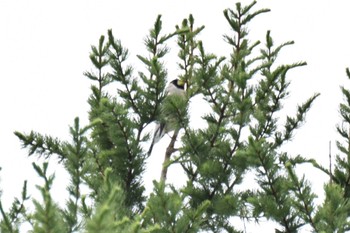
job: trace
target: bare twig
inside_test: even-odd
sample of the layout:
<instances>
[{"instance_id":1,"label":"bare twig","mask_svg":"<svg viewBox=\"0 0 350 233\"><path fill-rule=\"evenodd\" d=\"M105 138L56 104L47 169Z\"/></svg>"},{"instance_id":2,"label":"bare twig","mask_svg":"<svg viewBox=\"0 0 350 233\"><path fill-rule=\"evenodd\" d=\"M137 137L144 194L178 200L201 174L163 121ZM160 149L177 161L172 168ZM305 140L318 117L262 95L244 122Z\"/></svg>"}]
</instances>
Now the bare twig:
<instances>
[{"instance_id":1,"label":"bare twig","mask_svg":"<svg viewBox=\"0 0 350 233\"><path fill-rule=\"evenodd\" d=\"M177 150L174 148L175 144L179 131L180 130L175 130L170 142L166 150L164 158L163 165L161 173L160 181L163 182L165 182L166 181L168 168L171 155Z\"/></svg>"}]
</instances>

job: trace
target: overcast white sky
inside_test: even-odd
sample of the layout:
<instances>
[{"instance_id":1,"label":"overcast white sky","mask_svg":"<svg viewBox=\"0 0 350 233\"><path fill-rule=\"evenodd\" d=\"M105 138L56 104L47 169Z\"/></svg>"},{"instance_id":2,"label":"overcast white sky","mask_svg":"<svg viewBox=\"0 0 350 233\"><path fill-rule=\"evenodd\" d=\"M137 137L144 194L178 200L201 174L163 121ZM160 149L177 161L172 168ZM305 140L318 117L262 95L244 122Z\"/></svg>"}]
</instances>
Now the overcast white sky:
<instances>
[{"instance_id":1,"label":"overcast white sky","mask_svg":"<svg viewBox=\"0 0 350 233\"><path fill-rule=\"evenodd\" d=\"M83 76L83 72L92 68L89 61L90 45L96 45L101 34L105 34L111 27L116 38L121 39L123 45L130 49L130 63L138 67L142 64L134 57L138 54L146 54L143 44L143 40L158 14L162 14L164 32L172 32L176 24L180 24L183 18L192 13L198 26L205 25L205 29L201 36L207 51L222 55L226 53L228 47L222 39L222 34L231 33L222 13L225 8L234 8L235 1L172 0L128 1L103 0L97 1L88 0L62 1L31 0L1 0L0 6L0 102L2 109L0 117L0 164L2 168L0 186L3 190L2 200L7 207L15 196L19 196L23 181L28 178L30 192L35 193L34 185L39 182L30 163L37 160L26 157L28 151L21 149L19 141L14 135L14 131L28 132L31 130L68 140L68 125L72 124L74 117L79 116L83 123L87 123L87 99L90 92L90 81ZM317 92L321 93L309 114L305 125L295 136L293 141L286 148L293 153L316 159L327 166L328 160L328 142L331 140L335 149L335 125L341 121L337 109L342 97L339 90L340 85L349 84L346 79L345 68L350 66L350 34L348 30L350 2L346 0L331 1L275 0L263 1L259 1L254 9L270 8L271 12L257 17L249 27L253 39L264 40L266 31L270 29L276 44L291 40L296 44L284 50L281 62L307 61L308 65L291 72L288 77L292 79L291 94L285 106L287 112L295 112L296 105ZM322 184L327 178L319 172L308 169L316 190L322 190ZM174 51L166 62L169 67L169 79L177 75L176 64L176 52ZM152 170L157 179L163 155L161 159L154 157ZM58 179L65 181L65 174L51 165ZM243 0L244 5L252 1Z\"/></svg>"}]
</instances>

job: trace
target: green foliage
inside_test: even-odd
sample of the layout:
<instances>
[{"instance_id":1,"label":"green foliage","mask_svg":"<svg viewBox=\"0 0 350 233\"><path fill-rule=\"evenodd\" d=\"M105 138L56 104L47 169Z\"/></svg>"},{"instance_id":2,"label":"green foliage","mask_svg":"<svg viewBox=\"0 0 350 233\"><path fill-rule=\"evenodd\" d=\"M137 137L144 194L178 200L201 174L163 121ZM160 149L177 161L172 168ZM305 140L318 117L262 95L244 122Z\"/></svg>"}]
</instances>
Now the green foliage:
<instances>
[{"instance_id":1,"label":"green foliage","mask_svg":"<svg viewBox=\"0 0 350 233\"><path fill-rule=\"evenodd\" d=\"M48 176L48 161L41 167L33 163L34 168L45 184L38 187L42 200L33 199L34 212L28 211L25 204L30 198L27 194L27 182L24 183L21 199L16 199L7 213L0 202L1 221L0 232L19 232L22 222L28 222L32 228L31 232L131 232L139 233L194 232L242 232L237 222L268 220L277 224L283 232L301 232L306 226L317 232L344 232L349 230L349 212L350 146L349 132L343 125L337 127L338 132L346 141L346 147L338 141L338 149L346 156L337 156L334 172L325 169L315 161L288 154L282 146L293 138L294 133L305 121L307 112L319 94L315 94L297 107L294 115L284 116L281 112L289 95L289 71L306 65L305 61L288 64L280 64L277 59L286 46L294 45L293 40L276 45L269 30L264 37L264 43L249 39L249 23L258 16L270 10L264 9L254 11L256 1L246 6L236 2L235 9L226 9L223 13L232 33L224 35L224 39L231 48L231 53L226 57L219 57L206 51L203 43L199 38L204 26L196 27L193 15L185 19L170 33L163 33L161 15L157 19L144 40L146 54L136 56L144 67L144 71L135 72L135 68L128 64L129 52L114 36L111 29L99 38L98 46L91 46L90 59L94 70L83 73L92 82L89 103L89 125L81 127L78 117L69 129L71 141L64 141L32 131L28 134L15 132L30 156L35 155L46 160L56 155L71 179L67 186L68 196L65 206L61 207L53 201L51 194L54 175ZM167 150L163 169L178 163L186 174L186 183L179 190L166 183L166 174L160 182L154 181L154 191L146 197L142 178L148 154L144 146L151 141L146 127L154 121L166 121L174 132ZM167 43L173 39L177 41L179 74L170 78L178 78L186 84L186 97L166 96L164 89L169 78L165 63L169 49ZM322 205L315 206L315 196L306 177L297 173L296 168L303 163L310 163L330 175L332 183L325 185L326 197ZM195 96L200 96L211 108L202 118L206 122L200 130L190 125L189 105ZM350 91L342 87L346 102L340 105L340 112L344 123L350 123ZM258 188L247 187L245 182L248 175L253 175ZM346 72L350 79L350 70Z\"/></svg>"},{"instance_id":2,"label":"green foliage","mask_svg":"<svg viewBox=\"0 0 350 233\"><path fill-rule=\"evenodd\" d=\"M339 107L339 111L342 119L342 124L337 126L337 130L343 141L345 141L345 145L341 142L337 140L337 146L342 155L337 155L336 159L336 163L334 173L331 177L334 182L340 185L343 189L344 193L344 197L349 198L350 196L350 188L349 184L350 176L350 136L349 132L350 126L350 91L343 86L341 88L345 103L341 103ZM346 72L348 79L350 79L350 72L347 67Z\"/></svg>"},{"instance_id":3,"label":"green foliage","mask_svg":"<svg viewBox=\"0 0 350 233\"><path fill-rule=\"evenodd\" d=\"M350 126L350 91L343 86L342 85L341 90L344 97L344 103L339 104L339 110L342 122L341 124L336 127L338 134L344 142L340 141L337 141L337 146L341 154L336 155L334 170L326 169L315 161L314 160L313 165L330 176L330 183L324 186L326 198L322 206L319 207L315 219L317 223L317 227L324 232L346 232L350 230L348 218L349 218L349 206L350 188L349 184L350 176L350 136L349 132ZM347 67L346 72L348 79L350 79L350 72Z\"/></svg>"},{"instance_id":4,"label":"green foliage","mask_svg":"<svg viewBox=\"0 0 350 233\"><path fill-rule=\"evenodd\" d=\"M27 220L25 204L25 202L29 200L30 198L27 194L27 181L25 181L22 190L21 199L15 198L15 199L12 204L10 211L6 213L2 205L2 203L0 200L0 210L2 218L1 222L0 223L0 228L1 232L7 233L12 233L19 232L19 226L23 221Z\"/></svg>"},{"instance_id":5,"label":"green foliage","mask_svg":"<svg viewBox=\"0 0 350 233\"><path fill-rule=\"evenodd\" d=\"M149 75L142 72L139 73L139 79L133 78L133 68L125 64L129 52L122 46L120 41L115 40L111 30L108 31L108 41L105 45L101 45L104 40L100 39L100 52L93 48L91 58L100 57L98 61L108 61L108 68L112 71L104 73L102 70L107 63L103 63L95 64L93 58L92 61L98 71L99 76L94 76L93 80L98 80L98 86L92 86L93 93L89 100L91 107L90 116L90 120L100 119L100 124L93 126L92 133L93 156L101 173L107 168L111 168L117 181L120 181L126 193L126 205L130 207L134 213L141 213L145 199L143 195L144 188L142 184L141 175L144 170L145 161L147 154L141 149L141 144L149 139L148 133L144 133L145 127L154 120L159 119L160 109L160 103L164 101L165 96L164 92L167 72L161 60L165 56L168 51L165 42L179 32L163 35L161 34L162 24L161 17L158 16L153 28L145 40L145 44L149 53L149 57L138 55L138 57L147 68ZM103 87L116 82L118 96L110 96L105 92ZM91 77L90 72L86 76ZM100 84L105 82L105 86Z\"/></svg>"},{"instance_id":6,"label":"green foliage","mask_svg":"<svg viewBox=\"0 0 350 233\"><path fill-rule=\"evenodd\" d=\"M44 163L42 168L35 164L32 165L38 174L44 181L44 186L37 186L43 198L42 203L35 199L33 201L35 207L35 211L32 217L33 225L33 233L40 233L51 232L55 233L70 232L66 229L66 225L64 223L62 214L59 208L52 198L50 194L50 190L54 179L54 175L48 176L47 173L48 163Z\"/></svg>"},{"instance_id":7,"label":"green foliage","mask_svg":"<svg viewBox=\"0 0 350 233\"><path fill-rule=\"evenodd\" d=\"M101 188L101 195L100 200L96 205L96 211L93 216L89 219L86 226L87 232L121 232L123 231L117 231L118 227L116 220L120 220L125 214L124 205L123 207L124 198L124 194L120 186L115 183L111 177L111 169L107 169L104 174L104 178L103 185Z\"/></svg>"},{"instance_id":8,"label":"green foliage","mask_svg":"<svg viewBox=\"0 0 350 233\"><path fill-rule=\"evenodd\" d=\"M35 153L41 156L43 156L47 158L51 155L53 154L57 154L60 158L60 159L64 159L64 154L62 150L61 149L61 142L56 138L54 138L50 136L44 136L33 131L26 135L16 131L14 133L21 141L24 147L29 149L29 155L33 155Z\"/></svg>"},{"instance_id":9,"label":"green foliage","mask_svg":"<svg viewBox=\"0 0 350 233\"><path fill-rule=\"evenodd\" d=\"M154 181L154 190L149 199L145 211L144 215L144 220L146 224L154 224L159 226L159 230L154 232L174 232L178 233L185 232L198 232L202 223L206 219L205 211L211 203L208 201L203 202L199 207L195 209L189 208L186 205L186 196L180 193L170 186L172 192L166 192L164 183L162 182L158 183Z\"/></svg>"},{"instance_id":10,"label":"green foliage","mask_svg":"<svg viewBox=\"0 0 350 233\"><path fill-rule=\"evenodd\" d=\"M199 54L194 71L194 85L200 88L198 92L202 94L211 107L211 112L204 117L207 123L207 127L200 130L192 130L189 126L185 127L185 131L180 162L187 174L189 181L183 192L192 197L191 204L194 208L205 200L211 200L212 204L208 211L210 217L206 223L208 228L213 231L220 228L229 232L235 231L233 225L222 216L234 216L272 219L285 228L286 232L295 232L307 221L299 218L299 211L295 205L303 200L304 196L292 197L293 185L286 169L279 161L282 156L288 156L278 151L281 145L291 139L294 131L304 122L306 113L319 94L314 95L303 104L299 106L295 117L287 116L283 127L279 129L280 121L275 117L282 108L282 101L289 95L288 90L289 82L287 78L288 70L307 64L303 62L286 65L275 65L276 59L283 47L294 43L287 42L275 47L270 31L266 35L265 48L260 49L260 53L256 52L259 41L251 43L248 37L247 23L258 15L269 10L263 9L250 13L256 2L243 8L238 2L235 10L224 10L224 14L235 35L224 35L225 40L233 47L229 59L218 58L212 54L206 54L202 45L198 43ZM234 188L243 182L245 174L250 171L256 171L256 179L261 189L257 192L245 191L238 194ZM241 210L246 208L247 200L252 210L252 215L241 216ZM306 182L298 183L301 189L305 188ZM314 195L310 191L310 200L306 202L312 202Z\"/></svg>"},{"instance_id":11,"label":"green foliage","mask_svg":"<svg viewBox=\"0 0 350 233\"><path fill-rule=\"evenodd\" d=\"M326 197L322 206L320 206L317 213L315 217L315 221L317 222L317 227L319 230L319 232L336 232L341 233L350 231L350 223L348 219L350 208L350 204L347 199L344 199L344 193L343 188L336 184L326 184L325 187Z\"/></svg>"}]
</instances>

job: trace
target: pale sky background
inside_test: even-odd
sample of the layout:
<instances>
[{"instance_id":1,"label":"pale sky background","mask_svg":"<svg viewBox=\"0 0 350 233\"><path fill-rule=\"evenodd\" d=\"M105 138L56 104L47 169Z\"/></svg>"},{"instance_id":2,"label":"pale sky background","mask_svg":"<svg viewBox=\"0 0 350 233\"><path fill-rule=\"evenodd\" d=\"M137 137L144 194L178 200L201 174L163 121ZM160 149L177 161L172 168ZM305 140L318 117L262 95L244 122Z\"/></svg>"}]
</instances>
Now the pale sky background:
<instances>
[{"instance_id":1,"label":"pale sky background","mask_svg":"<svg viewBox=\"0 0 350 233\"><path fill-rule=\"evenodd\" d=\"M90 45L97 45L100 35L106 35L108 29L112 28L114 34L130 52L129 63L139 68L143 66L136 58L137 54L146 55L143 40L152 26L158 14L162 15L164 33L171 33L175 26L192 12L197 26L206 25L199 38L203 40L206 51L221 55L226 55L229 47L222 39L222 34L229 34L230 30L222 13L225 8L234 8L236 1L170 0L131 1L103 0L97 1L87 0L63 1L31 0L1 0L0 6L0 102L2 109L0 119L0 167L0 186L3 191L2 200L5 207L9 206L15 196L19 197L24 179L28 181L29 193L36 197L35 184L41 184L30 164L38 159L27 157L27 150L23 150L13 131L28 132L32 130L63 139L69 140L68 126L72 125L74 117L79 116L83 124L87 123L88 99L91 83L82 73L92 69L89 59ZM280 62L289 63L300 61L307 61L308 65L290 72L288 77L292 80L291 95L285 105L285 113L295 113L296 104L302 102L316 92L320 92L322 96L317 99L308 115L306 124L298 131L293 141L285 147L292 154L301 154L308 158L313 158L328 167L328 142L332 140L333 156L336 152L335 145L336 134L335 125L341 122L337 107L342 100L339 85L348 85L345 68L350 66L350 34L348 30L350 21L350 2L346 0L333 1L329 0L310 1L296 0L261 0L253 9L270 8L271 12L258 16L250 25L251 39L264 41L266 32L270 29L276 45L294 39L295 44L285 49L280 56ZM146 173L145 186L150 187L151 179L158 179L166 141L154 147L156 151L160 151L158 156L154 153L150 159L151 167ZM58 191L67 183L67 177L55 160L51 159L50 172L55 172L57 181L53 194L57 201L62 201L66 196ZM324 174L308 166L303 166L300 171L305 171L316 192L322 197L322 187L327 178ZM176 49L173 49L166 60L169 70L169 81L179 73L176 67ZM180 184L176 169L170 169L168 176L171 182ZM254 228L248 226L247 232L253 232ZM252 1L243 0L244 5Z\"/></svg>"}]
</instances>

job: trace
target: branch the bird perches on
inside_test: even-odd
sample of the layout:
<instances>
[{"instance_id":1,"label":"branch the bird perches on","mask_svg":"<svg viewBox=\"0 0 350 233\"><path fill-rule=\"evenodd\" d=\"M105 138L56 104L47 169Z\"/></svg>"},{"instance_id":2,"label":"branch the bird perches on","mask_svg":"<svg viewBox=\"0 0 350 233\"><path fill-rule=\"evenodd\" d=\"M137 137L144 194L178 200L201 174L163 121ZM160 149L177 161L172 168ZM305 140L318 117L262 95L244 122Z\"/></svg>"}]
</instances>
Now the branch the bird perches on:
<instances>
[{"instance_id":1,"label":"branch the bird perches on","mask_svg":"<svg viewBox=\"0 0 350 233\"><path fill-rule=\"evenodd\" d=\"M161 182L165 182L167 177L167 173L170 159L171 155L177 150L174 147L176 142L179 131L180 130L175 130L170 142L166 150L163 163L162 168L160 179Z\"/></svg>"}]
</instances>

